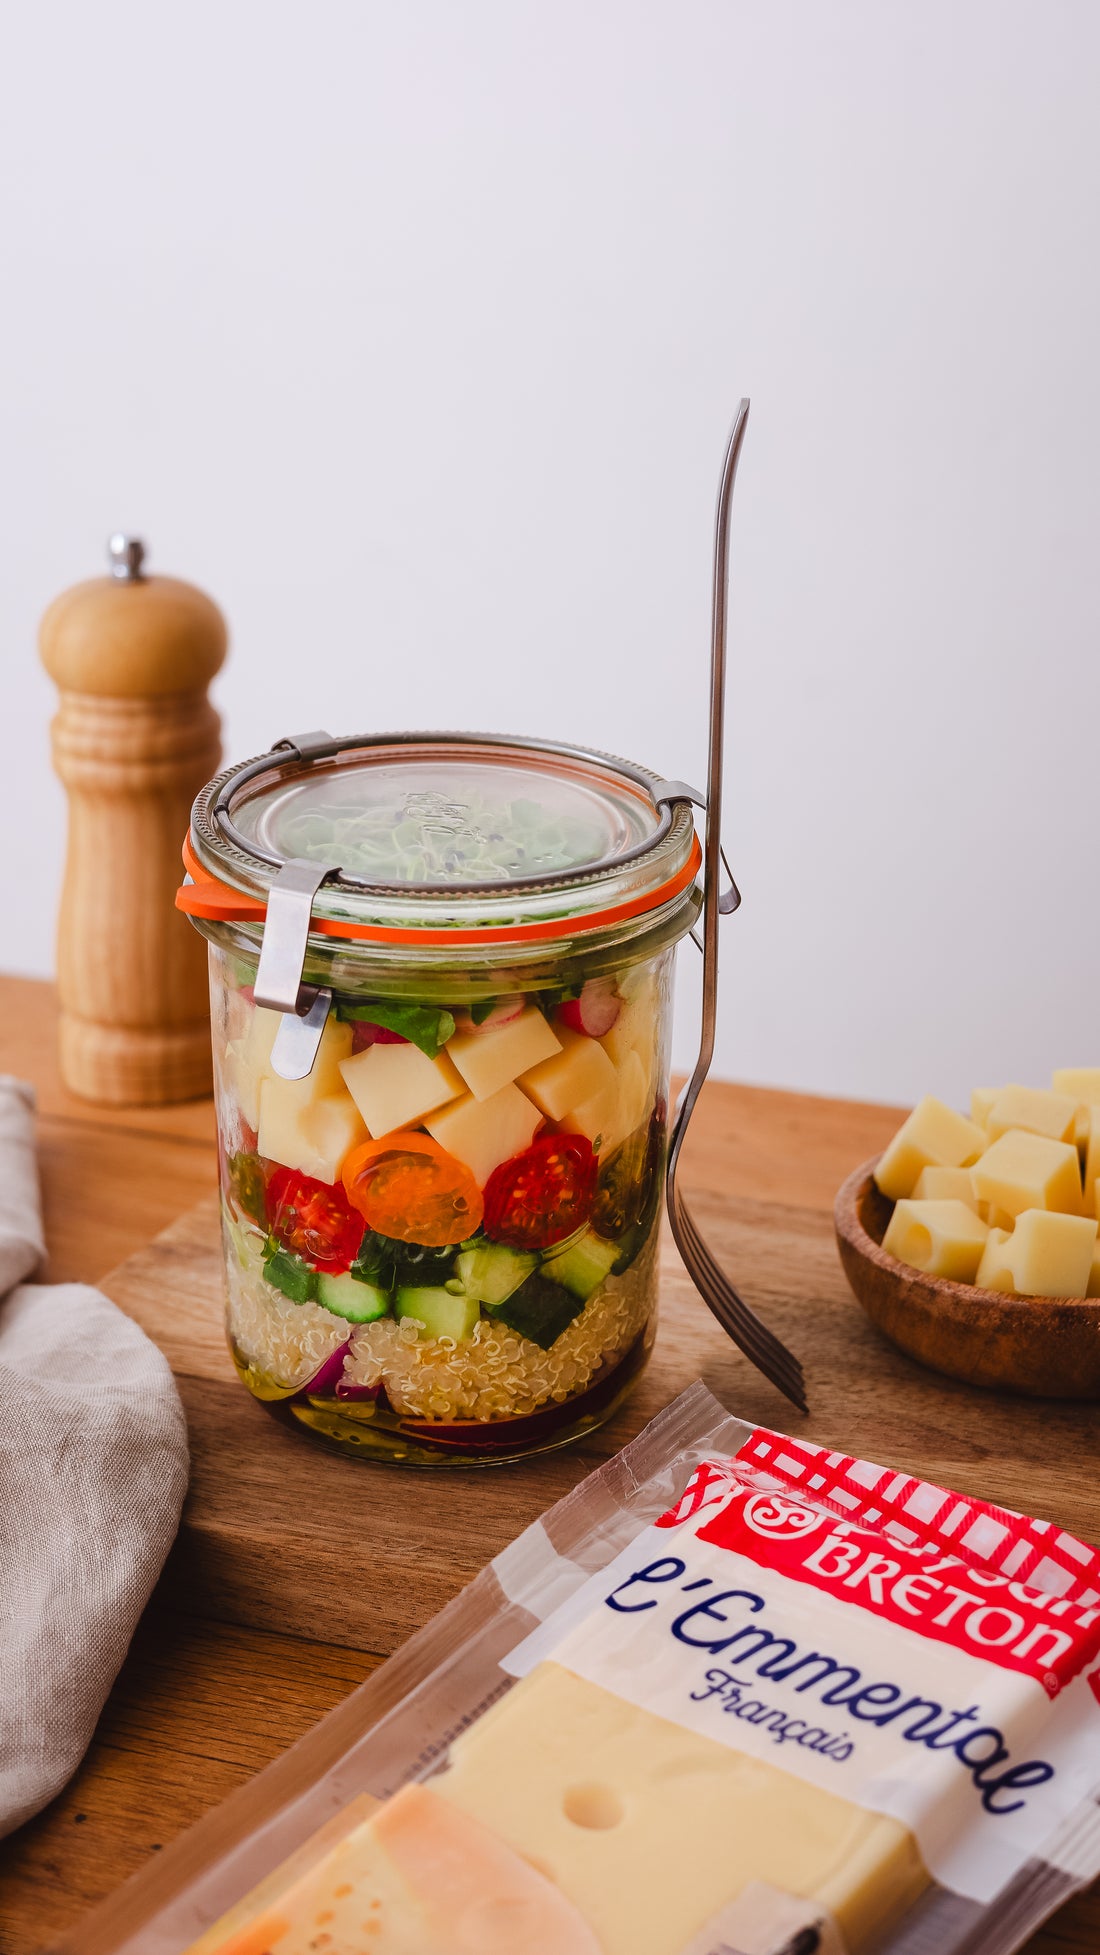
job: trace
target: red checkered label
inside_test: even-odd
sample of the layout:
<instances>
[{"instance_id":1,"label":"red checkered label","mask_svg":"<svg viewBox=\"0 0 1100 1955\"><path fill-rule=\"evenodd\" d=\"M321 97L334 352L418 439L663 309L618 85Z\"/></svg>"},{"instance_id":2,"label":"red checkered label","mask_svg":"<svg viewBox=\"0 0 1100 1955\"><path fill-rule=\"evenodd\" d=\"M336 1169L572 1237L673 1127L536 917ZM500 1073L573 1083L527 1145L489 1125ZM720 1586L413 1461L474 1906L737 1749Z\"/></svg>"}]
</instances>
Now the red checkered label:
<instances>
[{"instance_id":1,"label":"red checkered label","mask_svg":"<svg viewBox=\"0 0 1100 1955\"><path fill-rule=\"evenodd\" d=\"M1100 1552L1047 1524L858 1459L758 1428L733 1460L702 1463L677 1503L656 1525L669 1528L692 1521L698 1537L933 1640L946 1643L1036 1679L1052 1696L1100 1653Z\"/></svg>"}]
</instances>

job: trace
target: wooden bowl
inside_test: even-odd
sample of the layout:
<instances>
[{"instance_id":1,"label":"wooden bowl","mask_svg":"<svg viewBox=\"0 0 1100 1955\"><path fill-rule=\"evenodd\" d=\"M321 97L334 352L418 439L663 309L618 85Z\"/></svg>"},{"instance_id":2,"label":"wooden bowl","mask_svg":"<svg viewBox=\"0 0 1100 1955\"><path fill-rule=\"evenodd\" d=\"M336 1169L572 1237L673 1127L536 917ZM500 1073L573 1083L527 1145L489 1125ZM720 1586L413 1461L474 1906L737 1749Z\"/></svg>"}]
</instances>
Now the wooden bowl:
<instances>
[{"instance_id":1,"label":"wooden bowl","mask_svg":"<svg viewBox=\"0 0 1100 1955\"><path fill-rule=\"evenodd\" d=\"M876 1187L872 1178L878 1155L851 1173L836 1196L834 1219L840 1257L852 1290L868 1316L902 1350L939 1372L985 1388L1010 1390L1037 1397L1100 1399L1100 1300L1016 1297L934 1276L897 1261L880 1247L894 1206Z\"/></svg>"}]
</instances>

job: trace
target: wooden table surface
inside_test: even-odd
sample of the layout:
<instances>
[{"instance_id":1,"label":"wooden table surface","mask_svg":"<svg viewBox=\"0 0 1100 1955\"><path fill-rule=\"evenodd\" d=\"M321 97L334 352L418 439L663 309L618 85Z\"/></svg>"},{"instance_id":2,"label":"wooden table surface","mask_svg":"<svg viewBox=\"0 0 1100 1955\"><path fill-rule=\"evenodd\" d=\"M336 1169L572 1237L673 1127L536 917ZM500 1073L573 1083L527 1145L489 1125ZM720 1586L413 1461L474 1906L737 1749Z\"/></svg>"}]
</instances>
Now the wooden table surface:
<instances>
[{"instance_id":1,"label":"wooden table surface","mask_svg":"<svg viewBox=\"0 0 1100 1955\"><path fill-rule=\"evenodd\" d=\"M3 1955L34 1955L176 1835L306 1731L381 1660L378 1653L185 1614L167 1592L154 1598L105 1710L88 1756L74 1781L44 1813L0 1846L0 1950ZM110 1111L91 1107L67 1094L58 1077L55 1055L55 1009L51 987L32 980L0 978L0 1068L33 1080L39 1095L39 1144L51 1278L96 1281L214 1189L213 1114L209 1101L164 1109ZM883 1145L899 1119L892 1109L726 1085L710 1086L697 1116L686 1161L687 1186L707 1195L828 1213L838 1184L852 1166ZM1100 1889L1069 1903L1028 1945L1029 1955L1096 1955L1100 1947ZM1080 1527L1081 1475L1075 1475L1073 1520ZM1091 1536L1100 1535L1100 1499L1097 1495Z\"/></svg>"}]
</instances>

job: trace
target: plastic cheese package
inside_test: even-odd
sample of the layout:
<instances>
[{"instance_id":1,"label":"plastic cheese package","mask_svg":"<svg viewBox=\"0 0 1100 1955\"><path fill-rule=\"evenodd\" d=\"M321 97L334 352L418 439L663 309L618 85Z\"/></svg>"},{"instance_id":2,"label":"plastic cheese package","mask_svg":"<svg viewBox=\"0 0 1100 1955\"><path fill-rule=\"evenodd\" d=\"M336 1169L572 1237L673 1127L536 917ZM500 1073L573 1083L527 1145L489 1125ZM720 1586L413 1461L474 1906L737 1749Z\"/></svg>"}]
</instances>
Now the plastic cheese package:
<instances>
[{"instance_id":1,"label":"plastic cheese package","mask_svg":"<svg viewBox=\"0 0 1100 1955\"><path fill-rule=\"evenodd\" d=\"M66 1946L85 1955L561 1955L1008 1955L1074 1890L1100 1872L1100 1553L1054 1527L819 1446L744 1425L697 1384L533 1526L307 1738L203 1821L86 1923Z\"/></svg>"}]
</instances>

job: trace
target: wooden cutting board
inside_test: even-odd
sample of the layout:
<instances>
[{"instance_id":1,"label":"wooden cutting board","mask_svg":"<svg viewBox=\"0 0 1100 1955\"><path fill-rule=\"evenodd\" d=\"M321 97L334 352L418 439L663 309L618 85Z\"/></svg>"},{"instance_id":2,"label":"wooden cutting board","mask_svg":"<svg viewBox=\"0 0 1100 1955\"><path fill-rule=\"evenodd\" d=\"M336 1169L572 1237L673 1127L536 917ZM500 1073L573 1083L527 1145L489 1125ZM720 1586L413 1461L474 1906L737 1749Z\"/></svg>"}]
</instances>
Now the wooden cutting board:
<instances>
[{"instance_id":1,"label":"wooden cutting board","mask_svg":"<svg viewBox=\"0 0 1100 1955\"><path fill-rule=\"evenodd\" d=\"M890 1346L862 1315L841 1272L829 1216L809 1207L727 1197L696 1187L691 1205L720 1262L805 1366L811 1411L806 1420L753 1369L717 1327L690 1284L669 1239L663 1251L661 1325L653 1358L629 1402L607 1426L572 1449L509 1467L409 1469L342 1457L279 1423L239 1385L223 1337L220 1244L215 1200L201 1203L113 1272L103 1287L161 1346L176 1374L192 1434L192 1484L168 1577L184 1607L218 1619L387 1654L445 1603L494 1554L689 1383L701 1377L735 1414L1057 1522L1091 1541L1100 1540L1100 1486L1095 1469L1100 1429L1100 1405L1041 1402L986 1393L929 1373Z\"/></svg>"}]
</instances>

